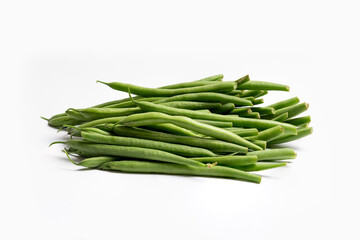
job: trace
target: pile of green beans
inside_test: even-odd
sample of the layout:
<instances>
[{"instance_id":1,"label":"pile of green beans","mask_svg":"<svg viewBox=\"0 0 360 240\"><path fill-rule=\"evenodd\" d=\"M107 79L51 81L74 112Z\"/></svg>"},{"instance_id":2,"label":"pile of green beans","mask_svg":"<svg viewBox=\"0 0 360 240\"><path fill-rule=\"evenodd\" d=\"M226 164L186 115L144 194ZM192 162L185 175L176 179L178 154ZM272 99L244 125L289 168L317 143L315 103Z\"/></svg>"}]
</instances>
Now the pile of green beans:
<instances>
[{"instance_id":1,"label":"pile of green beans","mask_svg":"<svg viewBox=\"0 0 360 240\"><path fill-rule=\"evenodd\" d=\"M262 177L252 172L285 166L292 159L297 157L293 148L284 148L281 144L300 139L312 133L312 127L309 127L310 116L298 116L308 109L309 105L294 97L273 104L261 106L264 102L262 97L273 91L289 91L289 86L268 82L250 80L248 75L234 81L223 81L223 75L219 74L194 81L184 82L157 88L148 88L120 82L98 82L106 85L115 90L129 93L129 97L81 109L69 108L63 113L57 114L47 119L49 125L60 130L67 131L70 136L70 140L54 142L66 145L63 151L72 163L82 167L110 171L183 175L226 178L260 183Z\"/></svg>"}]
</instances>

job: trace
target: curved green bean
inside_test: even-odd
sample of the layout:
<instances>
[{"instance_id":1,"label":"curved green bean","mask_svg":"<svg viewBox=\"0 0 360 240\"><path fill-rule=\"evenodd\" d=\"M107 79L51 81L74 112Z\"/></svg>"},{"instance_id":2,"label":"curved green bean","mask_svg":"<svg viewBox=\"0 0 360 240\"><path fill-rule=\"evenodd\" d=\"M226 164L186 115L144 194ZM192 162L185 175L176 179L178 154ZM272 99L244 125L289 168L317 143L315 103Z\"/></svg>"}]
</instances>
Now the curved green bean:
<instances>
[{"instance_id":1,"label":"curved green bean","mask_svg":"<svg viewBox=\"0 0 360 240\"><path fill-rule=\"evenodd\" d=\"M117 82L106 83L101 81L97 81L110 87L116 90L127 92L134 94L143 96L148 97L164 97L171 96L188 93L212 92L228 92L236 89L236 82L221 82L214 84L192 87L172 89L165 89L147 88L125 83Z\"/></svg>"},{"instance_id":2,"label":"curved green bean","mask_svg":"<svg viewBox=\"0 0 360 240\"><path fill-rule=\"evenodd\" d=\"M217 163L217 165L230 166L242 166L255 164L257 161L257 156L253 155L248 155L240 156L242 155L237 155L235 156L226 156L206 157L199 157L193 158L191 159L196 160L205 163Z\"/></svg>"},{"instance_id":3,"label":"curved green bean","mask_svg":"<svg viewBox=\"0 0 360 240\"><path fill-rule=\"evenodd\" d=\"M254 136L246 137L246 139L251 140L257 140L270 141L276 138L284 133L284 129L280 126L275 126L277 127L270 128L260 132L257 136Z\"/></svg>"},{"instance_id":4,"label":"curved green bean","mask_svg":"<svg viewBox=\"0 0 360 240\"><path fill-rule=\"evenodd\" d=\"M294 159L296 158L296 154L293 149L289 148L281 148L277 149L268 149L260 151L249 152L247 155L256 155L258 159L258 161L279 160Z\"/></svg>"},{"instance_id":5,"label":"curved green bean","mask_svg":"<svg viewBox=\"0 0 360 240\"><path fill-rule=\"evenodd\" d=\"M92 154L97 154L101 156L111 156L128 157L142 159L154 160L166 162L170 162L180 164L196 166L200 166L204 167L206 165L197 161L180 156L167 152L159 150L153 149L136 147L122 146L102 144L92 143L87 142L79 140L67 140L65 144L76 149Z\"/></svg>"},{"instance_id":6,"label":"curved green bean","mask_svg":"<svg viewBox=\"0 0 360 240\"><path fill-rule=\"evenodd\" d=\"M252 80L238 86L237 89L246 90L267 90L267 91L271 90L288 91L290 90L289 86L284 85L276 83L260 81L256 81Z\"/></svg>"},{"instance_id":7,"label":"curved green bean","mask_svg":"<svg viewBox=\"0 0 360 240\"><path fill-rule=\"evenodd\" d=\"M107 144L114 145L129 146L147 148L156 149L172 153L178 155L188 157L204 157L217 156L214 153L206 149L195 147L189 147L191 146L163 142L159 141L127 137L115 136L108 136L95 133L81 132L82 138L86 140L91 142Z\"/></svg>"},{"instance_id":8,"label":"curved green bean","mask_svg":"<svg viewBox=\"0 0 360 240\"><path fill-rule=\"evenodd\" d=\"M267 170L269 169L286 166L288 164L284 162L260 162L255 164L243 166L237 166L233 168L248 172L257 171Z\"/></svg>"},{"instance_id":9,"label":"curved green bean","mask_svg":"<svg viewBox=\"0 0 360 240\"><path fill-rule=\"evenodd\" d=\"M164 174L187 175L199 176L212 177L216 177L229 178L248 181L256 183L261 183L261 177L257 175L244 172L243 171L231 168L219 166L213 166L209 168L190 166L176 164L166 163L149 162L141 161L115 161L113 162L107 162L100 166L100 169L105 170L120 171L124 172L145 173L159 173Z\"/></svg>"}]
</instances>

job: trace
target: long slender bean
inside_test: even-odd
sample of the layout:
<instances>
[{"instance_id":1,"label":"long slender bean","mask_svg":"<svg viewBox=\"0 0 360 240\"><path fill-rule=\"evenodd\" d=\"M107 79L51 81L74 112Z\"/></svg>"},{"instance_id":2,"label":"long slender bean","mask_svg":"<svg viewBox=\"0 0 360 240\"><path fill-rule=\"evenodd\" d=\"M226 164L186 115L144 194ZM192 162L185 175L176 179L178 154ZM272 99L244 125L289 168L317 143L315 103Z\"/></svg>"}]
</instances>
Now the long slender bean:
<instances>
[{"instance_id":1,"label":"long slender bean","mask_svg":"<svg viewBox=\"0 0 360 240\"><path fill-rule=\"evenodd\" d=\"M72 160L66 150L64 150L64 151L68 158L72 163L76 165L85 167L90 168L97 168L103 164L107 162L115 161L121 159L116 157L105 156L91 157L84 159L78 163Z\"/></svg>"},{"instance_id":2,"label":"long slender bean","mask_svg":"<svg viewBox=\"0 0 360 240\"><path fill-rule=\"evenodd\" d=\"M233 168L248 172L259 171L266 170L274 168L286 166L288 164L284 162L258 162L260 163L252 164L253 165L239 166L233 167Z\"/></svg>"},{"instance_id":3,"label":"long slender bean","mask_svg":"<svg viewBox=\"0 0 360 240\"><path fill-rule=\"evenodd\" d=\"M275 109L270 107L253 107L251 108L252 112L257 112L261 114L275 114Z\"/></svg>"},{"instance_id":4,"label":"long slender bean","mask_svg":"<svg viewBox=\"0 0 360 240\"><path fill-rule=\"evenodd\" d=\"M70 114L76 113L81 115L83 119L81 120L88 120L86 121L94 120L102 118L125 116L136 113L143 112L137 107L133 108L96 108L76 109L68 109L65 113Z\"/></svg>"},{"instance_id":5,"label":"long slender bean","mask_svg":"<svg viewBox=\"0 0 360 240\"><path fill-rule=\"evenodd\" d=\"M161 89L170 89L185 88L189 87L200 86L204 85L217 83L217 81L221 81L223 78L223 74L217 74L219 75L215 75L198 80L189 82L185 82L169 85L158 88Z\"/></svg>"},{"instance_id":6,"label":"long slender bean","mask_svg":"<svg viewBox=\"0 0 360 240\"><path fill-rule=\"evenodd\" d=\"M199 121L199 122L207 124L221 128L231 128L233 126L232 122L219 121L215 121L207 120L198 119L197 121Z\"/></svg>"},{"instance_id":7,"label":"long slender bean","mask_svg":"<svg viewBox=\"0 0 360 240\"><path fill-rule=\"evenodd\" d=\"M239 114L246 113L250 113L252 112L251 108L250 108L244 107L246 108L237 108L231 111L229 114Z\"/></svg>"},{"instance_id":8,"label":"long slender bean","mask_svg":"<svg viewBox=\"0 0 360 240\"><path fill-rule=\"evenodd\" d=\"M209 168L190 166L176 164L166 163L149 162L141 161L115 161L113 162L107 162L100 166L100 169L105 170L120 171L124 172L147 173L176 174L174 175L192 175L197 176L216 177L229 178L248 181L256 183L261 183L261 177L257 175L253 174L247 173L243 171L231 168L219 166L213 166Z\"/></svg>"},{"instance_id":9,"label":"long slender bean","mask_svg":"<svg viewBox=\"0 0 360 240\"><path fill-rule=\"evenodd\" d=\"M184 101L175 101L171 102L167 102L161 103L161 104L172 107L178 108L195 110L202 109L211 109L220 110L224 108L226 104L225 105L221 105L221 103L209 102L202 102ZM235 107L234 104L230 103L227 104L232 104L233 108ZM231 106L227 106L227 108L231 108Z\"/></svg>"},{"instance_id":10,"label":"long slender bean","mask_svg":"<svg viewBox=\"0 0 360 240\"><path fill-rule=\"evenodd\" d=\"M301 126L307 124L311 122L311 120L310 116L305 116L303 117L288 119L284 122L297 126Z\"/></svg>"},{"instance_id":11,"label":"long slender bean","mask_svg":"<svg viewBox=\"0 0 360 240\"><path fill-rule=\"evenodd\" d=\"M217 163L217 165L230 166L242 166L254 164L257 162L257 156L253 155L245 155L243 156L237 155L235 156L225 156L207 157L203 157L191 158L194 160L205 163Z\"/></svg>"},{"instance_id":12,"label":"long slender bean","mask_svg":"<svg viewBox=\"0 0 360 240\"><path fill-rule=\"evenodd\" d=\"M275 126L277 127L270 128L260 132L258 135L254 136L246 137L246 139L251 140L256 140L271 141L271 140L276 138L284 133L284 129L280 126Z\"/></svg>"},{"instance_id":13,"label":"long slender bean","mask_svg":"<svg viewBox=\"0 0 360 240\"><path fill-rule=\"evenodd\" d=\"M260 81L256 81L252 80L250 81L245 83L238 86L237 89L246 90L267 90L267 91L271 90L288 91L290 90L289 86L284 85L275 83Z\"/></svg>"},{"instance_id":14,"label":"long slender bean","mask_svg":"<svg viewBox=\"0 0 360 240\"><path fill-rule=\"evenodd\" d=\"M191 146L163 142L159 141L127 137L115 136L108 136L95 133L81 132L82 138L88 141L113 145L129 146L147 148L162 150L168 152L182 156L191 157L197 156L198 157L204 157L217 156L214 153L206 149L201 148L197 147L189 147Z\"/></svg>"},{"instance_id":15,"label":"long slender bean","mask_svg":"<svg viewBox=\"0 0 360 240\"><path fill-rule=\"evenodd\" d=\"M180 164L196 166L200 166L204 167L206 165L200 162L190 159L186 158L167 152L159 150L153 149L136 147L122 146L102 144L92 143L87 142L79 140L67 140L65 144L78 150L87 152L91 154L97 154L101 156L107 155L108 156L112 156L127 157L143 159L163 161L164 162L170 162Z\"/></svg>"},{"instance_id":16,"label":"long slender bean","mask_svg":"<svg viewBox=\"0 0 360 240\"><path fill-rule=\"evenodd\" d=\"M289 148L281 148L277 149L268 149L260 151L249 152L248 155L256 155L258 159L258 161L279 160L294 159L296 158L296 154L293 149Z\"/></svg>"},{"instance_id":17,"label":"long slender bean","mask_svg":"<svg viewBox=\"0 0 360 240\"><path fill-rule=\"evenodd\" d=\"M288 117L288 112L286 112L282 114L277 116L278 117L274 117L273 119L270 120L282 122L285 121Z\"/></svg>"},{"instance_id":18,"label":"long slender bean","mask_svg":"<svg viewBox=\"0 0 360 240\"><path fill-rule=\"evenodd\" d=\"M164 132L178 135L185 136L199 136L199 135L189 130L179 126L169 123L161 123L159 124L149 125L143 126L144 128L152 130Z\"/></svg>"},{"instance_id":19,"label":"long slender bean","mask_svg":"<svg viewBox=\"0 0 360 240\"><path fill-rule=\"evenodd\" d=\"M213 110L213 112L220 114L226 114L230 112L235 109L235 105L232 103L227 103L223 105L219 108Z\"/></svg>"},{"instance_id":20,"label":"long slender bean","mask_svg":"<svg viewBox=\"0 0 360 240\"><path fill-rule=\"evenodd\" d=\"M267 106L273 108L276 110L290 106L294 105L300 102L299 98L298 97L295 97L288 99L269 105Z\"/></svg>"},{"instance_id":21,"label":"long slender bean","mask_svg":"<svg viewBox=\"0 0 360 240\"><path fill-rule=\"evenodd\" d=\"M201 92L199 93L191 93L178 95L156 101L156 103L160 103L178 101L195 101L214 102L218 102L224 104L228 103L232 103L236 105L237 106L252 106L252 102L246 99L228 95L226 94L214 92Z\"/></svg>"},{"instance_id":22,"label":"long slender bean","mask_svg":"<svg viewBox=\"0 0 360 240\"><path fill-rule=\"evenodd\" d=\"M236 128L232 127L230 128L226 128L226 130L230 131L238 135L243 137L256 136L259 134L258 130L255 128Z\"/></svg>"},{"instance_id":23,"label":"long slender bean","mask_svg":"<svg viewBox=\"0 0 360 240\"><path fill-rule=\"evenodd\" d=\"M117 82L106 83L101 81L96 81L107 85L116 90L127 92L138 95L149 97L164 97L171 96L188 93L212 92L226 92L230 91L235 90L237 86L236 82L221 82L214 84L207 85L194 87L181 88L173 89L165 89L147 88L125 83Z\"/></svg>"}]
</instances>

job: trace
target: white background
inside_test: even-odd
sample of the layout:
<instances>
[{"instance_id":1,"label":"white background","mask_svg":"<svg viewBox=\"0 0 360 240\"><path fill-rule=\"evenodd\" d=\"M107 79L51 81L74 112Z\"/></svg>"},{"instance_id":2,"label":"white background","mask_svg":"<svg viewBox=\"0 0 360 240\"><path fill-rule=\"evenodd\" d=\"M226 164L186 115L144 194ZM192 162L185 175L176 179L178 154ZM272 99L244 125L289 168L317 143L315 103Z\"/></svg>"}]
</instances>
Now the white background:
<instances>
[{"instance_id":1,"label":"white background","mask_svg":"<svg viewBox=\"0 0 360 240\"><path fill-rule=\"evenodd\" d=\"M0 50L2 151L0 173L0 239L223 239L359 239L359 147L359 68L360 60L359 9L355 1L184 1L42 1L2 1L0 5ZM39 116L49 117L70 107L83 107L127 96L99 84L95 80L120 81L152 87L201 78L222 72L227 80L233 80L246 74L255 80L274 81L292 86L290 93L273 92L264 98L269 103L294 96L311 104L308 112L312 117L313 135L289 145L297 149L298 157L288 167L261 172L263 179L260 185L240 181L191 177L111 173L93 170L81 170L67 161L59 146L48 148L48 143L65 137L47 125Z\"/></svg>"}]
</instances>

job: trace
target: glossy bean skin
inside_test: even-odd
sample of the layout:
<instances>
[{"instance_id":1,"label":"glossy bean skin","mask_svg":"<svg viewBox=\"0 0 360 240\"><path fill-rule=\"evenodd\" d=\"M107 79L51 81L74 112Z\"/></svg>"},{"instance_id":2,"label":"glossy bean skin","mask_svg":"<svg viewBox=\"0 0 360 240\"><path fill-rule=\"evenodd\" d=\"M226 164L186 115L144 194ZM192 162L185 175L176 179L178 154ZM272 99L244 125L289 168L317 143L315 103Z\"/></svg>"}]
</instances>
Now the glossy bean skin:
<instances>
[{"instance_id":1,"label":"glossy bean skin","mask_svg":"<svg viewBox=\"0 0 360 240\"><path fill-rule=\"evenodd\" d=\"M272 119L270 120L282 122L286 120L288 117L288 113L286 112L282 114L276 117L275 117ZM290 122L289 124L291 124Z\"/></svg>"},{"instance_id":2,"label":"glossy bean skin","mask_svg":"<svg viewBox=\"0 0 360 240\"><path fill-rule=\"evenodd\" d=\"M137 173L159 173L163 174L186 175L196 176L215 177L228 178L247 181L257 183L261 183L261 177L257 175L253 174L247 173L243 171L231 168L220 166L213 166L209 168L204 167L188 166L176 164L166 163L149 162L141 161L115 161L113 162L107 162L100 166L100 169L105 170L117 171Z\"/></svg>"},{"instance_id":3,"label":"glossy bean skin","mask_svg":"<svg viewBox=\"0 0 360 240\"><path fill-rule=\"evenodd\" d=\"M298 97L295 97L281 101L278 102L270 105L268 107L274 108L276 110L290 106L294 105L300 102L299 98Z\"/></svg>"},{"instance_id":4,"label":"glossy bean skin","mask_svg":"<svg viewBox=\"0 0 360 240\"><path fill-rule=\"evenodd\" d=\"M134 127L157 124L162 123L171 123L178 126L191 130L195 131L202 134L221 140L230 142L244 146L254 150L262 150L260 147L227 130L210 125L201 123L197 121L187 117L179 116L171 116L163 113L153 112L146 112L148 113L134 114L123 119L120 123L126 126ZM205 114L204 112L200 114Z\"/></svg>"},{"instance_id":5,"label":"glossy bean skin","mask_svg":"<svg viewBox=\"0 0 360 240\"><path fill-rule=\"evenodd\" d=\"M127 92L138 95L146 97L167 97L182 94L189 93L212 92L228 92L236 89L237 85L236 82L222 82L201 86L183 88L169 89L162 89L150 88L142 87L130 84L118 82L104 83L106 82L96 81L107 85L116 90Z\"/></svg>"},{"instance_id":6,"label":"glossy bean skin","mask_svg":"<svg viewBox=\"0 0 360 240\"><path fill-rule=\"evenodd\" d=\"M270 128L276 126L281 125L284 129L285 133L292 134L296 135L296 127L290 124L270 120L258 119L254 119L230 116L212 113L201 113L196 111L184 109L170 108L172 107L164 106L159 104L147 102L137 102L137 104L140 108L146 112L159 112L171 115L184 116L195 119L200 119L220 121L225 121L232 122L234 127L238 127L257 128L261 130Z\"/></svg>"},{"instance_id":7,"label":"glossy bean skin","mask_svg":"<svg viewBox=\"0 0 360 240\"><path fill-rule=\"evenodd\" d=\"M114 136L108 136L95 133L83 132L81 134L82 138L88 141L98 143L108 144L112 145L129 146L145 148L156 149L172 153L178 155L188 157L200 156L205 157L215 156L217 155L210 151L209 150L196 147L189 147L191 146L163 142L159 141L142 139L128 137Z\"/></svg>"},{"instance_id":8,"label":"glossy bean skin","mask_svg":"<svg viewBox=\"0 0 360 240\"><path fill-rule=\"evenodd\" d=\"M136 147L122 146L103 144L91 143L79 140L69 140L64 143L67 145L78 150L83 151L90 154L95 154L101 156L107 156L128 157L142 159L154 160L189 165L196 166L200 166L204 167L205 164L198 162L194 160L182 157L174 154L159 150L153 149Z\"/></svg>"},{"instance_id":9,"label":"glossy bean skin","mask_svg":"<svg viewBox=\"0 0 360 240\"><path fill-rule=\"evenodd\" d=\"M204 148L214 152L225 153L233 152L246 153L248 149L239 145L230 143L223 141L213 139L209 139L197 137L181 136L170 134L152 131L137 128L133 128L122 126L114 126L110 124L106 126L110 129L114 131L114 133L120 136L124 136L140 138L161 141L165 142L181 144L198 147Z\"/></svg>"},{"instance_id":10,"label":"glossy bean skin","mask_svg":"<svg viewBox=\"0 0 360 240\"><path fill-rule=\"evenodd\" d=\"M307 124L311 122L311 120L310 116L305 116L303 117L296 118L290 119L288 119L284 122L297 126L301 126Z\"/></svg>"}]
</instances>

